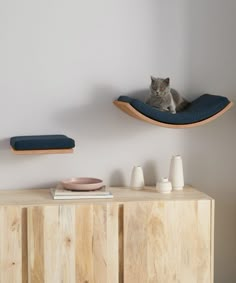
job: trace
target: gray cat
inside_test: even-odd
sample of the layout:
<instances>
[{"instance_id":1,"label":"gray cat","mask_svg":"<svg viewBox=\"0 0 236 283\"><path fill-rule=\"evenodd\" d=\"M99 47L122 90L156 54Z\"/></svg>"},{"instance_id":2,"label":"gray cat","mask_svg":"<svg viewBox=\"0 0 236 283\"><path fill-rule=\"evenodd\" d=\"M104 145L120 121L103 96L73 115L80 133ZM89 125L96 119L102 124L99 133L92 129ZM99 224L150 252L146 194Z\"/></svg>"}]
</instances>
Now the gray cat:
<instances>
[{"instance_id":1,"label":"gray cat","mask_svg":"<svg viewBox=\"0 0 236 283\"><path fill-rule=\"evenodd\" d=\"M159 109L157 110L164 111L168 111L172 113L173 114L182 110L188 106L189 102L179 95L179 93L175 90L170 88L170 79L168 78L164 79L160 78L156 78L151 76L151 78L150 93L145 102L146 103L153 107L155 107Z\"/></svg>"}]
</instances>

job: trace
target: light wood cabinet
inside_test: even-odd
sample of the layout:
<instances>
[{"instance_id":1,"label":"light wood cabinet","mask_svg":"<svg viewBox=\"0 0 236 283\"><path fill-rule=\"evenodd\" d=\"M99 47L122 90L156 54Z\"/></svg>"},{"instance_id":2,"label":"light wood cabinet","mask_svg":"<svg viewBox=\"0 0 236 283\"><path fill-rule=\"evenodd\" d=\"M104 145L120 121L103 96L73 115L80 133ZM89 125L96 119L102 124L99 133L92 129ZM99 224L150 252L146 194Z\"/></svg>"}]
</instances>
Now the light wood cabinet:
<instances>
[{"instance_id":1,"label":"light wood cabinet","mask_svg":"<svg viewBox=\"0 0 236 283\"><path fill-rule=\"evenodd\" d=\"M169 194L159 194L149 187L142 191L134 191L127 188L108 188L114 194L114 199L104 200L56 201L51 199L49 190L26 190L0 191L0 283L62 283L151 283L213 283L213 249L214 227L214 200L202 193L192 188L186 188L182 191Z\"/></svg>"}]
</instances>

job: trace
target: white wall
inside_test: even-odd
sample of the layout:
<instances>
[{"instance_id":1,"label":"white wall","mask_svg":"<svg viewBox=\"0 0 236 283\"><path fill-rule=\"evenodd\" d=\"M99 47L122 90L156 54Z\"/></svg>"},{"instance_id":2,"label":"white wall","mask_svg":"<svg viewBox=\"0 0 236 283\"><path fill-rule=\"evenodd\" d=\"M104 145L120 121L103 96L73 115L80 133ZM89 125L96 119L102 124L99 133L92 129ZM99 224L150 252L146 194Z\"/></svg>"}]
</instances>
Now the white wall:
<instances>
[{"instance_id":1,"label":"white wall","mask_svg":"<svg viewBox=\"0 0 236 283\"><path fill-rule=\"evenodd\" d=\"M36 1L28 0L20 1L0 1L0 32L1 36L0 69L0 90L2 101L0 107L1 129L0 133L1 145L0 171L2 172L0 189L26 188L47 186L67 177L76 176L96 176L102 178L109 184L128 184L131 169L134 164L143 165L145 170L153 173L147 173L147 182L155 184L157 168L160 174L167 175L169 160L173 153L183 153L182 132L158 128L135 120L123 114L111 102L122 94L129 94L148 88L151 74L171 75L178 86L182 87L184 50L185 46L183 38L185 34L181 21L183 10L176 2L173 12L169 11L169 6L165 2L128 0L114 1L107 0L93 1L61 0L57 1L48 0ZM75 155L15 156L9 150L9 137L16 135L49 134L64 133L75 139L77 145ZM173 15L168 22L164 19L167 11ZM171 48L173 35L176 36L176 48ZM170 30L163 36L165 28ZM163 27L162 22L167 22Z\"/></svg>"},{"instance_id":2,"label":"white wall","mask_svg":"<svg viewBox=\"0 0 236 283\"><path fill-rule=\"evenodd\" d=\"M0 1L0 91L2 100L0 106L1 129L0 134L0 164L1 180L0 189L46 187L70 176L91 176L103 178L108 185L128 185L132 165L137 164L143 165L147 184L154 184L159 176L167 175L171 154L181 154L184 159L186 181L196 186L216 199L216 282L234 282L235 247L234 243L235 229L236 196L234 190L235 130L235 109L216 121L203 127L186 130L176 130L161 128L140 122L125 115L112 104L113 100L122 94L138 95L149 86L149 75L171 76L172 85L190 99L204 92L227 95L234 100L236 85L234 77L236 66L234 51L236 43L234 34L235 22L234 14L236 3L232 0L202 0L198 1L190 0L167 1L157 0L122 0L118 1L106 0L95 1L63 0L42 0ZM76 143L75 155L14 156L9 150L9 137L16 135L49 134L64 133L75 139Z\"/></svg>"}]
</instances>

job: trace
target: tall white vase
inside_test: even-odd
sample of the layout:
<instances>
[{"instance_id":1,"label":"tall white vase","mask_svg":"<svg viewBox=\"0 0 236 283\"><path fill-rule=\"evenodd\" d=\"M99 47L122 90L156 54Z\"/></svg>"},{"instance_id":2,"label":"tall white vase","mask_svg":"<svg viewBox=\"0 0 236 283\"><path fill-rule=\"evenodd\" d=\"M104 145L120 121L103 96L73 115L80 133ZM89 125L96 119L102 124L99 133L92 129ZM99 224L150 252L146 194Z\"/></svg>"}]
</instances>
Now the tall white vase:
<instances>
[{"instance_id":1,"label":"tall white vase","mask_svg":"<svg viewBox=\"0 0 236 283\"><path fill-rule=\"evenodd\" d=\"M180 155L174 155L176 156L172 156L171 163L170 162L169 180L171 181L173 190L183 190L184 184L184 179L183 166L182 159Z\"/></svg>"},{"instance_id":2,"label":"tall white vase","mask_svg":"<svg viewBox=\"0 0 236 283\"><path fill-rule=\"evenodd\" d=\"M134 166L131 173L130 187L137 190L140 190L144 188L144 176L143 171L141 166Z\"/></svg>"}]
</instances>

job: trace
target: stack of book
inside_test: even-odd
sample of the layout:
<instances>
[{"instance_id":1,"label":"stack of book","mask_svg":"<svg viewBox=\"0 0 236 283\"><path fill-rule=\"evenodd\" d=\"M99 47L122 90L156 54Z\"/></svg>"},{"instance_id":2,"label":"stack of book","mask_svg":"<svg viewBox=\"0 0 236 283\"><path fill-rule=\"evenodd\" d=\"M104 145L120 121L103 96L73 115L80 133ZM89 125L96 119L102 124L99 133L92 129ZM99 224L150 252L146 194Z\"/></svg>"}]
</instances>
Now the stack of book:
<instances>
[{"instance_id":1,"label":"stack of book","mask_svg":"<svg viewBox=\"0 0 236 283\"><path fill-rule=\"evenodd\" d=\"M72 191L65 189L62 187L57 186L56 188L52 188L50 189L52 196L54 200L59 200L82 199L96 199L109 198L113 198L113 196L111 192L105 190L105 187L101 189L94 191Z\"/></svg>"}]
</instances>

